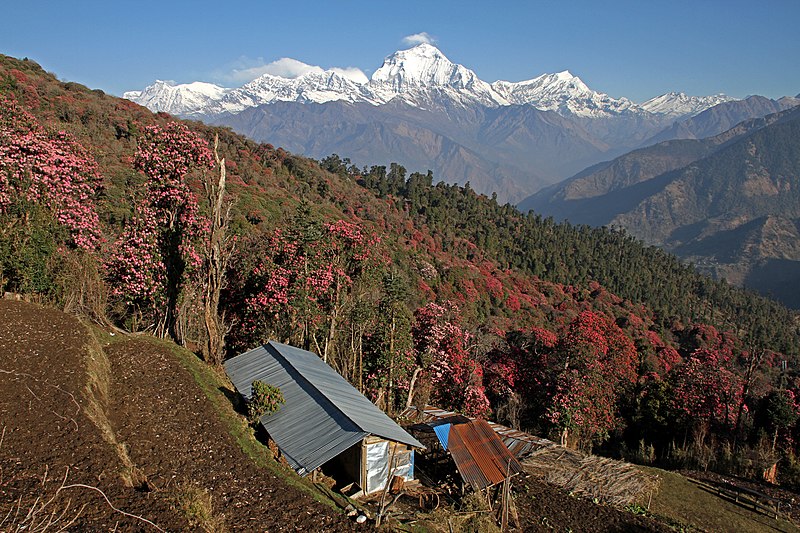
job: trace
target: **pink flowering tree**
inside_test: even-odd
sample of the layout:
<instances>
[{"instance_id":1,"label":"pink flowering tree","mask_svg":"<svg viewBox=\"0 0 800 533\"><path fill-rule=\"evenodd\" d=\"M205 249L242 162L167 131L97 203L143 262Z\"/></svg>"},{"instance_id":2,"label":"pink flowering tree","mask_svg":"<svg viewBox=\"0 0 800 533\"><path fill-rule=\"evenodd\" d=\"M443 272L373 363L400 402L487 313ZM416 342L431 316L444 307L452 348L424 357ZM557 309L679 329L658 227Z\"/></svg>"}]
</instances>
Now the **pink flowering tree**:
<instances>
[{"instance_id":1,"label":"pink flowering tree","mask_svg":"<svg viewBox=\"0 0 800 533\"><path fill-rule=\"evenodd\" d=\"M192 169L209 169L214 162L207 142L192 132L183 124L172 122L164 126L147 126L139 139L133 167L144 174L147 179L137 199L132 216L116 243L107 267L113 294L122 300L134 314L151 321L157 335L179 337L175 328L178 304L187 276L202 263L197 248L198 243L205 234L206 220L200 215L196 196L187 183L186 176Z\"/></svg>"},{"instance_id":2,"label":"pink flowering tree","mask_svg":"<svg viewBox=\"0 0 800 533\"><path fill-rule=\"evenodd\" d=\"M414 315L415 323L412 329L414 345L419 363L424 370L431 387L431 400L440 407L460 411L471 416L486 416L490 410L490 406L483 380L483 369L480 363L470 355L471 334L461 327L458 320L459 308L454 304L448 302L443 305L432 303L418 309Z\"/></svg>"},{"instance_id":3,"label":"pink flowering tree","mask_svg":"<svg viewBox=\"0 0 800 533\"><path fill-rule=\"evenodd\" d=\"M375 251L379 241L377 236L364 230L360 225L342 220L330 223L318 223L310 219L309 209L301 207L291 227L277 229L265 240L266 245L259 248L260 257L235 281L239 303L239 323L235 342L241 347L251 346L272 338L314 350L327 361L335 362L335 338L344 319L343 308L356 281L381 263Z\"/></svg>"},{"instance_id":4,"label":"pink flowering tree","mask_svg":"<svg viewBox=\"0 0 800 533\"><path fill-rule=\"evenodd\" d=\"M554 392L549 402L546 417L560 431L562 446L572 442L589 448L592 443L604 440L618 423L619 402L625 392L636 382L637 376L638 355L633 342L610 318L592 311L583 311L571 322L560 339L549 365L551 371L549 384Z\"/></svg>"},{"instance_id":5,"label":"pink flowering tree","mask_svg":"<svg viewBox=\"0 0 800 533\"><path fill-rule=\"evenodd\" d=\"M23 201L44 207L52 214L56 223L66 229L69 234L68 246L87 250L94 249L100 240L99 222L95 209L95 199L101 187L101 181L94 158L65 132L50 132L41 127L33 116L27 113L11 100L0 100L0 213L8 213L14 204Z\"/></svg>"},{"instance_id":6,"label":"pink flowering tree","mask_svg":"<svg viewBox=\"0 0 800 533\"><path fill-rule=\"evenodd\" d=\"M744 380L733 370L731 353L723 348L697 348L685 362L674 369L668 377L672 394L672 407L679 420L688 426L704 422L726 428L732 428L736 422L744 388Z\"/></svg>"},{"instance_id":7,"label":"pink flowering tree","mask_svg":"<svg viewBox=\"0 0 800 533\"><path fill-rule=\"evenodd\" d=\"M493 397L501 399L519 395L522 406L522 417L526 425L551 428L559 433L562 445L575 444L590 447L593 443L604 440L619 423L618 411L620 399L636 380L637 354L634 344L610 318L592 311L583 311L568 324L559 335L541 327L532 327L527 330L508 332L505 336L505 343L491 353L487 367L488 384Z\"/></svg>"},{"instance_id":8,"label":"pink flowering tree","mask_svg":"<svg viewBox=\"0 0 800 533\"><path fill-rule=\"evenodd\" d=\"M546 405L553 393L550 376L551 372L550 364L558 338L556 334L544 328L534 326L521 330L510 331L502 334L502 341L488 353L485 369L485 381L491 402L495 409L497 419L518 428L524 425L528 427L538 425L544 417Z\"/></svg>"},{"instance_id":9,"label":"pink flowering tree","mask_svg":"<svg viewBox=\"0 0 800 533\"><path fill-rule=\"evenodd\" d=\"M32 278L42 278L49 257L54 256L58 247L62 255L68 252L95 252L102 238L95 206L96 197L101 188L101 181L94 159L82 146L65 133L50 131L40 125L36 119L12 100L0 98L0 250L6 249L9 263L3 269L9 278L7 287L16 290L48 291L47 284ZM4 285L2 273L0 271L0 285Z\"/></svg>"}]
</instances>

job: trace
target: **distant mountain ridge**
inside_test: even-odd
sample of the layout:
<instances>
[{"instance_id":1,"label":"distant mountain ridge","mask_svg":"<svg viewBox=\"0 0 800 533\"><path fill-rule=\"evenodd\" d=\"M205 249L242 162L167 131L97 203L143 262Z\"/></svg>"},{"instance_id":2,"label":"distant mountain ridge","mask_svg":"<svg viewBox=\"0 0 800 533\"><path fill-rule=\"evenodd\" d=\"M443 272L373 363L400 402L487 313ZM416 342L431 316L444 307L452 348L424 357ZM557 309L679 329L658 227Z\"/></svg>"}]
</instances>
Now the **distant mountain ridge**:
<instances>
[{"instance_id":1,"label":"distant mountain ridge","mask_svg":"<svg viewBox=\"0 0 800 533\"><path fill-rule=\"evenodd\" d=\"M635 151L581 173L562 183L539 192L521 203L519 208L578 224L621 227L634 236L693 262L701 269L735 283L770 293L787 305L800 309L800 180L800 109L800 105L788 110L743 122L721 134L704 139L671 140Z\"/></svg>"},{"instance_id":2,"label":"distant mountain ridge","mask_svg":"<svg viewBox=\"0 0 800 533\"><path fill-rule=\"evenodd\" d=\"M769 99L762 96L750 96L743 100L734 101L729 99L682 120L674 122L670 127L644 142L643 146L654 144L665 140L678 139L701 139L713 136L726 131L732 128L741 122L754 118L762 117L785 110L800 104L800 98L786 97L776 100Z\"/></svg>"},{"instance_id":3,"label":"distant mountain ridge","mask_svg":"<svg viewBox=\"0 0 800 533\"><path fill-rule=\"evenodd\" d=\"M368 80L356 80L337 69L308 68L303 74L289 79L267 73L237 89L199 83L180 85L159 82L141 91L127 92L124 96L151 109L228 126L253 138L319 159L336 152L359 166L397 162L413 170L431 170L443 181L461 184L468 182L480 193L497 193L499 201L514 203L593 164L613 158L638 147L670 138L719 133L732 125L722 118L699 126L678 124L721 104L732 106L729 114L748 118L757 112L770 113L777 109L741 104L746 110L736 115L737 101L724 95L697 97L672 92L639 105L625 98L616 98L593 90L568 71L543 75L520 82L497 81L491 84L480 79L474 71L452 62L433 45L422 44L390 55Z\"/></svg>"},{"instance_id":4,"label":"distant mountain ridge","mask_svg":"<svg viewBox=\"0 0 800 533\"><path fill-rule=\"evenodd\" d=\"M677 92L670 92L665 94L655 97L641 104L642 108L651 113L667 115L674 117L691 116L698 114L707 109L725 102L737 100L724 94L713 95L704 97L694 96L689 96L683 93Z\"/></svg>"}]
</instances>

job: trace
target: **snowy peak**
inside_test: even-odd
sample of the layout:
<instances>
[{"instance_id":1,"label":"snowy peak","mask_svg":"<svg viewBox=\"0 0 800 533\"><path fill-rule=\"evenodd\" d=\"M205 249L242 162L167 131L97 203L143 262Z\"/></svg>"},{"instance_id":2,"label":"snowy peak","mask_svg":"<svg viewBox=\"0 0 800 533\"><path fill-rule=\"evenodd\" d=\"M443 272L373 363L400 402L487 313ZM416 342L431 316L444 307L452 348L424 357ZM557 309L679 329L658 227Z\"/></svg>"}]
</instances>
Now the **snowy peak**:
<instances>
[{"instance_id":1,"label":"snowy peak","mask_svg":"<svg viewBox=\"0 0 800 533\"><path fill-rule=\"evenodd\" d=\"M230 90L210 83L196 82L185 84L175 84L171 82L158 80L153 84L141 91L132 91L124 93L123 97L140 104L155 112L164 112L177 115L190 115L202 112L204 108L221 99Z\"/></svg>"},{"instance_id":2,"label":"snowy peak","mask_svg":"<svg viewBox=\"0 0 800 533\"><path fill-rule=\"evenodd\" d=\"M206 107L205 114L230 113L237 113L247 108L282 101L292 101L308 103L321 103L340 100L352 102L364 101L375 103L363 86L332 70L324 70L320 68L314 68L295 78L286 78L269 74L265 74L239 88L228 93L220 100Z\"/></svg>"},{"instance_id":3,"label":"snowy peak","mask_svg":"<svg viewBox=\"0 0 800 533\"><path fill-rule=\"evenodd\" d=\"M374 72L371 78L373 82L390 85L399 92L409 87L450 86L456 88L464 88L469 83L479 79L477 75L472 71L460 65L454 64L437 48L428 44L420 44L410 49L398 51L386 58L382 66Z\"/></svg>"},{"instance_id":4,"label":"snowy peak","mask_svg":"<svg viewBox=\"0 0 800 533\"><path fill-rule=\"evenodd\" d=\"M707 96L690 96L680 92L670 92L651 99L641 104L641 107L651 113L673 117L690 117L696 115L705 110L725 102L733 101L736 99L723 94Z\"/></svg>"},{"instance_id":5,"label":"snowy peak","mask_svg":"<svg viewBox=\"0 0 800 533\"><path fill-rule=\"evenodd\" d=\"M626 98L614 99L606 94L593 91L578 77L566 70L558 73L542 75L530 80L518 82L497 81L491 86L510 103L521 105L531 105L541 110L555 111L562 114L569 113L585 117L603 117L621 113L627 111L641 111L638 107Z\"/></svg>"},{"instance_id":6,"label":"snowy peak","mask_svg":"<svg viewBox=\"0 0 800 533\"><path fill-rule=\"evenodd\" d=\"M414 105L427 106L442 93L463 104L471 102L491 107L508 104L505 100L492 89L491 85L481 80L475 72L461 65L453 63L437 48L428 44L420 44L410 49L398 51L386 58L382 66L373 73L369 85L379 100L388 101L397 96Z\"/></svg>"}]
</instances>

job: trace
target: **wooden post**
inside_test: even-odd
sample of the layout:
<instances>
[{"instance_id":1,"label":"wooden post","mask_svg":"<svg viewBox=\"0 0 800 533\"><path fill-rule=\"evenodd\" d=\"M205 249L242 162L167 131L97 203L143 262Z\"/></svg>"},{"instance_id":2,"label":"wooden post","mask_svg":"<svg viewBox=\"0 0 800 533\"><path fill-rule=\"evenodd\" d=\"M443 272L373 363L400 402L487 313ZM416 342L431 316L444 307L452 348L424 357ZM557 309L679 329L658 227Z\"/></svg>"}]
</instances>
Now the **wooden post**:
<instances>
[{"instance_id":1,"label":"wooden post","mask_svg":"<svg viewBox=\"0 0 800 533\"><path fill-rule=\"evenodd\" d=\"M392 476L395 469L393 465L397 443L392 443L391 441L387 441L391 449L389 460L386 485L385 486L381 496L379 511L377 515L376 524L376 528L380 527L385 507L385 501L386 495L390 487Z\"/></svg>"},{"instance_id":2,"label":"wooden post","mask_svg":"<svg viewBox=\"0 0 800 533\"><path fill-rule=\"evenodd\" d=\"M508 461L506 475L503 484L501 502L501 531L508 531L509 500L510 498L510 470L511 460Z\"/></svg>"}]
</instances>

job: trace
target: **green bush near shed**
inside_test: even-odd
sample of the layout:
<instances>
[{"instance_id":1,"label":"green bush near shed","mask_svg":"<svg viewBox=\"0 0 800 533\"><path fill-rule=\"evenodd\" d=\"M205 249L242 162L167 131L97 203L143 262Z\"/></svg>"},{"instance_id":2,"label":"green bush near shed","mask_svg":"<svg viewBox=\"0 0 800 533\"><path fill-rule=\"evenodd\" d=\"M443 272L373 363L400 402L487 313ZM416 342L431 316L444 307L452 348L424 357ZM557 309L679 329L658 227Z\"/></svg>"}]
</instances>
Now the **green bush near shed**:
<instances>
[{"instance_id":1,"label":"green bush near shed","mask_svg":"<svg viewBox=\"0 0 800 533\"><path fill-rule=\"evenodd\" d=\"M253 423L257 422L263 415L275 413L285 402L283 395L280 389L271 385L255 379L252 384L252 390L251 397L247 405L249 420Z\"/></svg>"}]
</instances>

